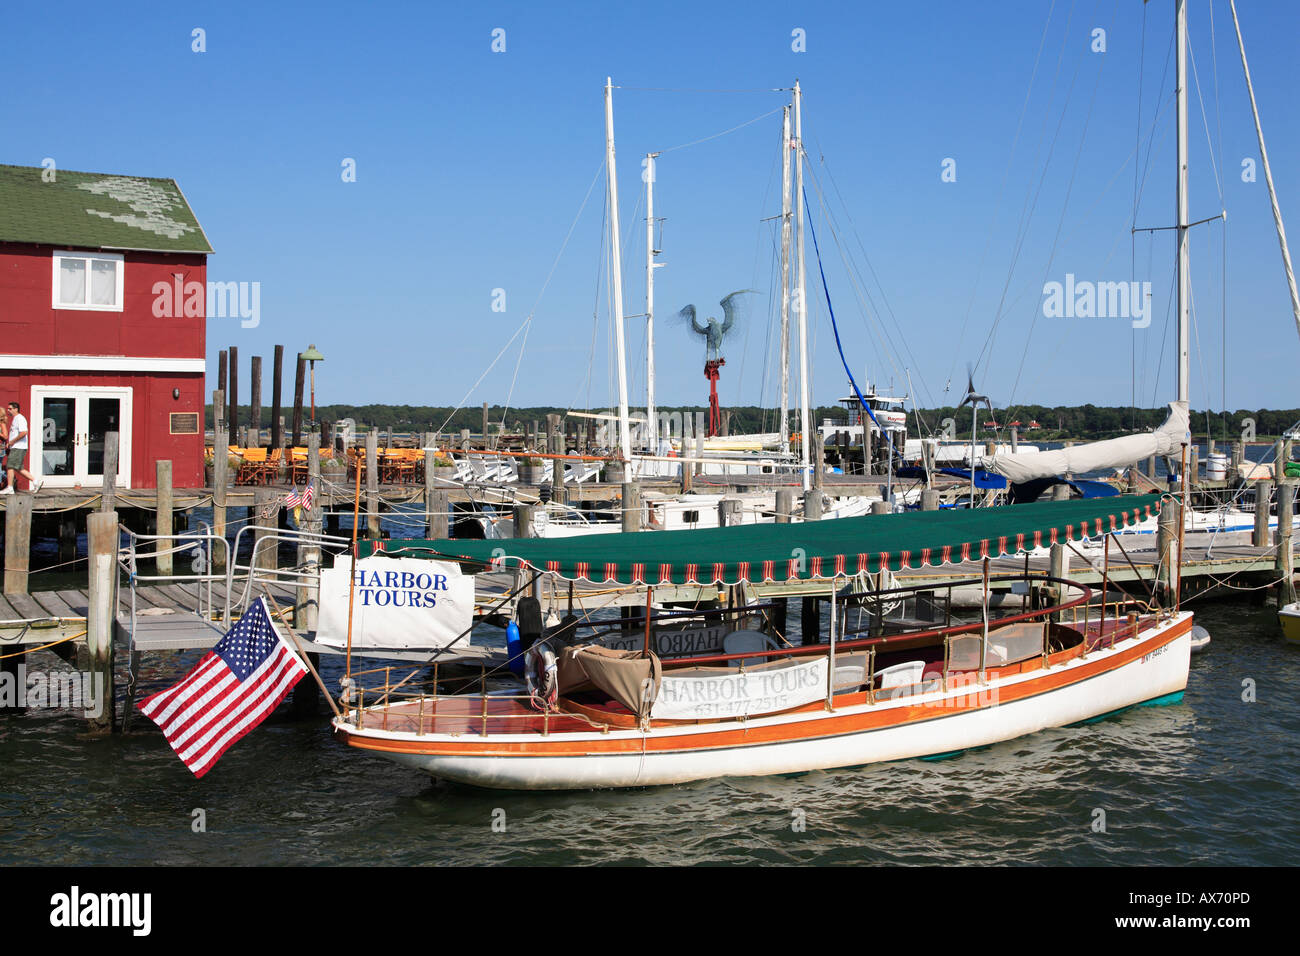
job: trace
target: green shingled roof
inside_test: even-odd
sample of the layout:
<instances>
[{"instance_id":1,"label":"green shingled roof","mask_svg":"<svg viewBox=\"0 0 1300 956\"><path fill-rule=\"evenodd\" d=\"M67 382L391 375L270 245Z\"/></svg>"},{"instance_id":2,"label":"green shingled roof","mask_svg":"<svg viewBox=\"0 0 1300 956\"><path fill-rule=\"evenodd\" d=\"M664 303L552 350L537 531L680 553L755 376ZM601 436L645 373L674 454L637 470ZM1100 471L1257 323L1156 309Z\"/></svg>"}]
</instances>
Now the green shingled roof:
<instances>
[{"instance_id":1,"label":"green shingled roof","mask_svg":"<svg viewBox=\"0 0 1300 956\"><path fill-rule=\"evenodd\" d=\"M0 165L0 241L126 250L202 253L213 252L194 214L174 180Z\"/></svg>"}]
</instances>

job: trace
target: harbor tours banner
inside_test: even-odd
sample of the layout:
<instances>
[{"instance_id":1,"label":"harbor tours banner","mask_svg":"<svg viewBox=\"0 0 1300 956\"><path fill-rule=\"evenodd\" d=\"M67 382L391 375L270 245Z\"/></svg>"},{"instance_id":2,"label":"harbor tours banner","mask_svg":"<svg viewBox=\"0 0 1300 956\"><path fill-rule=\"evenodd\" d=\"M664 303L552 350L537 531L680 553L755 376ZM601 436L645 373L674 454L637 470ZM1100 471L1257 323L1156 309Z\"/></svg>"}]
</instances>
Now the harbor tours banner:
<instances>
[{"instance_id":1,"label":"harbor tours banner","mask_svg":"<svg viewBox=\"0 0 1300 956\"><path fill-rule=\"evenodd\" d=\"M359 560L356 564L352 605L354 648L423 650L441 648L471 627L474 604L474 576L462 574L458 564L376 556ZM348 630L350 558L344 556L330 569L322 570L317 641L335 647L346 647Z\"/></svg>"},{"instance_id":2,"label":"harbor tours banner","mask_svg":"<svg viewBox=\"0 0 1300 956\"><path fill-rule=\"evenodd\" d=\"M827 691L827 659L819 658L806 663L788 664L721 674L681 676L664 675L650 715L653 719L701 719L748 716L785 710L825 698Z\"/></svg>"}]
</instances>

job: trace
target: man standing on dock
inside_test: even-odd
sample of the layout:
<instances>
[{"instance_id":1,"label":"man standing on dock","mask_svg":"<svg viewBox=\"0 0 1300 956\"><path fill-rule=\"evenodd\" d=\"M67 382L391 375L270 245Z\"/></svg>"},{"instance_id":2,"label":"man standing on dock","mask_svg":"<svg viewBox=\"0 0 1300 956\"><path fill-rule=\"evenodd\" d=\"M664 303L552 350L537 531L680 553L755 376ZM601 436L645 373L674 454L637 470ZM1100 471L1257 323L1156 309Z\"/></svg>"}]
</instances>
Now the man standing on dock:
<instances>
[{"instance_id":1,"label":"man standing on dock","mask_svg":"<svg viewBox=\"0 0 1300 956\"><path fill-rule=\"evenodd\" d=\"M19 402L12 401L7 404L6 413L8 420L8 448L5 458L4 466L7 472L8 484L0 494L14 494L15 474L23 476L32 486L32 491L38 491L41 485L24 466L28 444L28 422L20 412Z\"/></svg>"}]
</instances>

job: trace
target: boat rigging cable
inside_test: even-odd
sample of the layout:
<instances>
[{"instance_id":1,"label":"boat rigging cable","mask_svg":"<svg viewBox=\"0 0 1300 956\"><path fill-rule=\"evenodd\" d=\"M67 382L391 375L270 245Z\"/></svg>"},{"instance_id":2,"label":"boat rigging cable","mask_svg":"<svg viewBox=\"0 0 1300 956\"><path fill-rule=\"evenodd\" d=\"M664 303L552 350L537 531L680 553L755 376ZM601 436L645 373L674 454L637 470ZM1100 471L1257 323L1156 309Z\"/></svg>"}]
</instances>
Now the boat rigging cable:
<instances>
[{"instance_id":1,"label":"boat rigging cable","mask_svg":"<svg viewBox=\"0 0 1300 956\"><path fill-rule=\"evenodd\" d=\"M886 438L888 443L889 456L887 464L885 501L892 503L892 489L893 449L892 434L880 424L871 408L863 397L845 357L840 338L818 245L816 234L811 215L811 208L804 189L804 203L815 254L831 321L838 353L857 399L872 421ZM864 457L870 454L869 435L864 427ZM809 436L804 436L802 440L807 441Z\"/></svg>"}]
</instances>

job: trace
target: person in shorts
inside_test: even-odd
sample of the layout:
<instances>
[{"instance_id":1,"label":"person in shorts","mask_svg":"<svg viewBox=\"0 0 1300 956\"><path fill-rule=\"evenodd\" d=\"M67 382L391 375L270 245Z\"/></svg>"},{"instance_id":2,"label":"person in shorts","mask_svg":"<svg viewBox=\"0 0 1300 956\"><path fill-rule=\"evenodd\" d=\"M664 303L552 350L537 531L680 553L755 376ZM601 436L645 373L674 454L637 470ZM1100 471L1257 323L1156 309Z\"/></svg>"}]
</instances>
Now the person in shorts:
<instances>
[{"instance_id":1,"label":"person in shorts","mask_svg":"<svg viewBox=\"0 0 1300 956\"><path fill-rule=\"evenodd\" d=\"M29 430L27 421L20 411L19 402L12 401L7 404L6 413L8 427L7 444L4 465L8 480L8 484L0 494L14 494L15 475L20 475L33 485L32 491L39 490L40 484L25 466L28 446Z\"/></svg>"}]
</instances>

